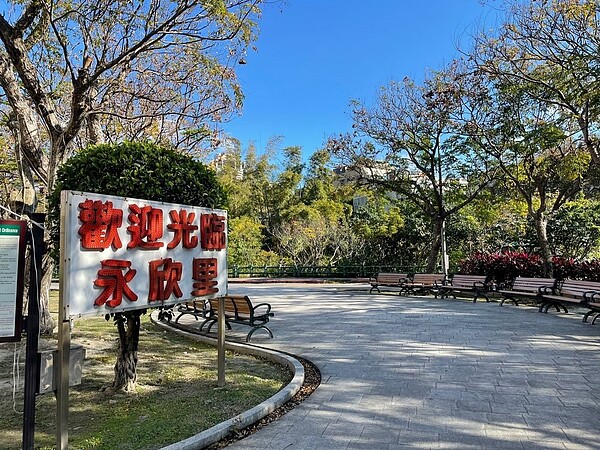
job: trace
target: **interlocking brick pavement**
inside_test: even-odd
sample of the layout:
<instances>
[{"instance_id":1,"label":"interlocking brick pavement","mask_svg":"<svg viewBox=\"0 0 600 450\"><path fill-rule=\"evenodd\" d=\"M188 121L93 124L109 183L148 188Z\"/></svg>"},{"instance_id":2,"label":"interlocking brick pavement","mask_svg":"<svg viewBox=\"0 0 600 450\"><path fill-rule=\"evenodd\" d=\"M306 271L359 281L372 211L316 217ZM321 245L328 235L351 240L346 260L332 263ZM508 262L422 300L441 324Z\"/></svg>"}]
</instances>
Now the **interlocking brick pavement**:
<instances>
[{"instance_id":1,"label":"interlocking brick pavement","mask_svg":"<svg viewBox=\"0 0 600 450\"><path fill-rule=\"evenodd\" d=\"M254 434L227 447L235 450L272 449L373 449L392 450L404 448L485 449L600 449L600 350L599 346L600 326L581 323L581 315L543 314L529 306L513 306L428 297L409 298L391 294L369 294L366 284L350 285L323 284L313 285L287 284L262 285L230 284L230 293L250 295L254 303L266 301L272 304L275 315L270 325L275 337L271 339L259 330L253 336L251 343L296 354L315 362L322 372L322 384L304 403ZM247 330L235 326L229 337L244 337Z\"/></svg>"}]
</instances>

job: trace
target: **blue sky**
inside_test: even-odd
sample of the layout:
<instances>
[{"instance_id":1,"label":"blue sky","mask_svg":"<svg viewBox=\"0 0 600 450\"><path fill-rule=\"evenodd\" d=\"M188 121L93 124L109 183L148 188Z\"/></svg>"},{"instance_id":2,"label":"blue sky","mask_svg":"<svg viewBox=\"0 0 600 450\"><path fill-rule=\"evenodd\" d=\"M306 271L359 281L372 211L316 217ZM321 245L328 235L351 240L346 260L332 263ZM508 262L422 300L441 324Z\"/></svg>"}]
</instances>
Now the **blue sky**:
<instances>
[{"instance_id":1,"label":"blue sky","mask_svg":"<svg viewBox=\"0 0 600 450\"><path fill-rule=\"evenodd\" d=\"M251 140L261 152L271 136L283 136L282 146L302 146L305 158L322 148L328 136L349 131L352 123L349 104L352 99L373 102L379 88L392 80L401 80L406 76L420 81L428 69L440 69L458 55L457 46L469 45L469 36L486 23L493 23L497 13L494 8L499 3L492 0L486 7L478 0L288 0L283 3L266 6L260 25L260 37L256 44L257 50L248 52L245 65L239 65L236 69L246 98L241 115L222 125L225 133L240 140L244 149Z\"/></svg>"}]
</instances>

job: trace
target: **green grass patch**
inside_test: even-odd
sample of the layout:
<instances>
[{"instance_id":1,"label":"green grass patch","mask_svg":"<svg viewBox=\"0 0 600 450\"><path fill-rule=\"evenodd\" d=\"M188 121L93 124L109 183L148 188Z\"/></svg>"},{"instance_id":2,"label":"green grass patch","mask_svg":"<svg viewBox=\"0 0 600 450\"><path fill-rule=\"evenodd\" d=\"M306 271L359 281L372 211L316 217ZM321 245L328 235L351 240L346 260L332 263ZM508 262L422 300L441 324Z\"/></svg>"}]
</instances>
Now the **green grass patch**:
<instances>
[{"instance_id":1,"label":"green grass patch","mask_svg":"<svg viewBox=\"0 0 600 450\"><path fill-rule=\"evenodd\" d=\"M143 316L140 336L137 391L133 394L111 393L102 389L112 383L117 334L115 326L101 318L76 320L71 342L85 346L86 354L82 384L70 389L69 428L69 444L72 449L156 449L191 436L251 408L277 392L290 380L291 375L287 369L252 357L228 352L226 362L226 388L217 387L217 357L216 348L168 332L153 325L147 316ZM17 344L0 344L0 449L21 449L23 399L22 386L24 375L25 342ZM41 449L52 449L56 444L55 431L56 402L53 394L37 396L35 447ZM19 365L21 385L13 398L13 383L15 371L13 365L15 350L20 351ZM56 341L46 339L42 347L51 348L56 347Z\"/></svg>"}]
</instances>

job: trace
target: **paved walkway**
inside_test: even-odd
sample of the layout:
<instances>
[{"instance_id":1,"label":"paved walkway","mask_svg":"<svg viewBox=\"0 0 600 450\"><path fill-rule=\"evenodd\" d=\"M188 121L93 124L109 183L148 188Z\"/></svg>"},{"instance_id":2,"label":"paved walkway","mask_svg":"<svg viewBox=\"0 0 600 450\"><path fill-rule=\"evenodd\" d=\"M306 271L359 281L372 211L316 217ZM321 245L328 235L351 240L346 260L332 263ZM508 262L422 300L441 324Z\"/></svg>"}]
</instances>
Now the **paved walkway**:
<instances>
[{"instance_id":1,"label":"paved walkway","mask_svg":"<svg viewBox=\"0 0 600 450\"><path fill-rule=\"evenodd\" d=\"M368 295L366 285L232 285L229 292L250 295L253 301L270 301L276 314L272 322L273 340L259 330L253 335L252 343L286 351L308 358L318 365L322 373L322 384L303 404L253 435L228 447L232 449L320 449L370 449L429 448L460 449L600 449L600 325L582 324L580 315L539 314L533 307L498 306L499 304L428 298L407 298L394 295ZM243 337L248 330L238 326L231 335Z\"/></svg>"}]
</instances>

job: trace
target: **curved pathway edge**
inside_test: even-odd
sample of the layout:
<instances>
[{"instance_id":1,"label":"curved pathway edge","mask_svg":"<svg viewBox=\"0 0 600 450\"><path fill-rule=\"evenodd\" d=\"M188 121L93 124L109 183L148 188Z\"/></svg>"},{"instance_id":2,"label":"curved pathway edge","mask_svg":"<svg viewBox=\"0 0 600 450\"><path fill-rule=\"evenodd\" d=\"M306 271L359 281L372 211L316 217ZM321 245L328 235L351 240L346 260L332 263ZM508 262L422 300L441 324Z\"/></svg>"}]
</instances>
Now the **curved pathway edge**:
<instances>
[{"instance_id":1,"label":"curved pathway edge","mask_svg":"<svg viewBox=\"0 0 600 450\"><path fill-rule=\"evenodd\" d=\"M226 349L261 358L288 367L293 373L293 377L290 382L273 396L247 411L186 439L163 448L162 450L198 450L206 447L235 431L240 430L256 422L287 402L301 389L305 376L303 365L296 359L289 355L265 348L239 343L225 342ZM216 345L217 339L189 332L162 322L158 320L156 311L151 316L152 322L164 329L183 336L212 345Z\"/></svg>"}]
</instances>

